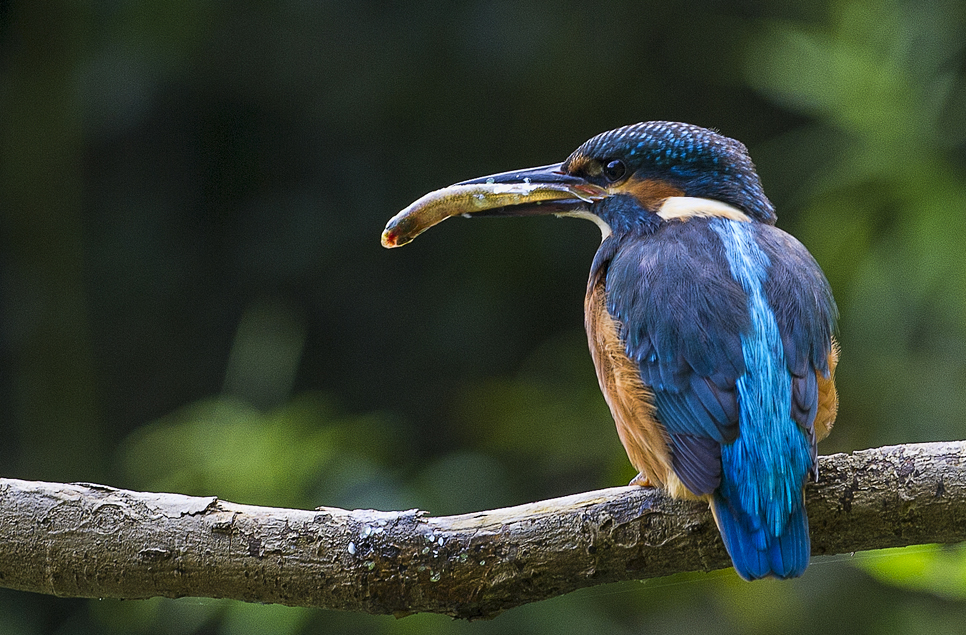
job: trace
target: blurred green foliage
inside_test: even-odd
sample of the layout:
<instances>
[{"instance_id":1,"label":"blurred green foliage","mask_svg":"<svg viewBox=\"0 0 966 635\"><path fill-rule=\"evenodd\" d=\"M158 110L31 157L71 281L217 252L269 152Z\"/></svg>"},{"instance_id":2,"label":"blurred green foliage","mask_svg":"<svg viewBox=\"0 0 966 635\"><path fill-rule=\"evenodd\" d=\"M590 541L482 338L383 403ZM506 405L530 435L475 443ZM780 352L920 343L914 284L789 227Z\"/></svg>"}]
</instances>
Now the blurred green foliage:
<instances>
[{"instance_id":1,"label":"blurred green foliage","mask_svg":"<svg viewBox=\"0 0 966 635\"><path fill-rule=\"evenodd\" d=\"M717 128L749 145L784 227L800 237L825 268L841 308L840 417L823 452L966 436L966 15L963 2L842 0L773 3L569 2L352 3L74 2L0 2L0 391L3 475L203 494L259 505L368 507L458 513L623 483L632 476L596 382L582 331L582 296L598 232L588 224L542 219L451 221L398 253L381 250L378 235L390 215L426 191L472 176L560 160L585 138L615 126L647 119L682 120ZM512 611L492 622L466 624L431 615L387 618L203 600L83 601L0 592L0 633L522 633L599 632L873 633L961 632L966 619L962 548L916 548L816 559L806 576L788 583L742 583L729 571L594 588Z\"/></svg>"},{"instance_id":2,"label":"blurred green foliage","mask_svg":"<svg viewBox=\"0 0 966 635\"><path fill-rule=\"evenodd\" d=\"M819 258L835 287L842 315L841 338L847 349L841 375L843 398L841 420L875 422L862 428L849 425L850 445L962 438L966 411L966 262L961 255L966 241L966 182L961 151L966 141L966 86L963 81L963 60L966 55L966 5L956 2L896 3L852 2L833 7L827 27L772 23L751 43L750 80L759 90L812 121L790 133L796 143L822 148L821 156L811 156L807 178L796 184L804 208L795 231Z\"/></svg>"},{"instance_id":3,"label":"blurred green foliage","mask_svg":"<svg viewBox=\"0 0 966 635\"><path fill-rule=\"evenodd\" d=\"M865 560L861 563L863 568L875 577L885 582L929 593L953 600L966 600L966 551L963 544L946 546L942 545L929 545L908 547L899 549L885 549L874 553L875 557Z\"/></svg>"}]
</instances>

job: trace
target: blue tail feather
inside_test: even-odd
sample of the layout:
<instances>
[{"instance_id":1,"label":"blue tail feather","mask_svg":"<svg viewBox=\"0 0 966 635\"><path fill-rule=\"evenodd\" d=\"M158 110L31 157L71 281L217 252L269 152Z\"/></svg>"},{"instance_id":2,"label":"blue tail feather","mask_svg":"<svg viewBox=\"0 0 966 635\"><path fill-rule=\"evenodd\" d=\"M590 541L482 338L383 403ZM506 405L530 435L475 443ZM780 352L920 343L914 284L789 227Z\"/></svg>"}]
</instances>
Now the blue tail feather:
<instances>
[{"instance_id":1,"label":"blue tail feather","mask_svg":"<svg viewBox=\"0 0 966 635\"><path fill-rule=\"evenodd\" d=\"M786 525L784 533L772 541L769 551L769 563L774 574L778 578L783 579L801 576L809 564L810 556L810 542L808 521L805 507L802 505L793 512Z\"/></svg>"},{"instance_id":2,"label":"blue tail feather","mask_svg":"<svg viewBox=\"0 0 966 635\"><path fill-rule=\"evenodd\" d=\"M796 506L780 534L775 536L757 519L732 505L719 490L714 495L712 502L714 514L723 540L737 573L746 580L754 580L769 577L783 579L801 576L807 567L810 559L810 542L807 515L803 503Z\"/></svg>"}]
</instances>

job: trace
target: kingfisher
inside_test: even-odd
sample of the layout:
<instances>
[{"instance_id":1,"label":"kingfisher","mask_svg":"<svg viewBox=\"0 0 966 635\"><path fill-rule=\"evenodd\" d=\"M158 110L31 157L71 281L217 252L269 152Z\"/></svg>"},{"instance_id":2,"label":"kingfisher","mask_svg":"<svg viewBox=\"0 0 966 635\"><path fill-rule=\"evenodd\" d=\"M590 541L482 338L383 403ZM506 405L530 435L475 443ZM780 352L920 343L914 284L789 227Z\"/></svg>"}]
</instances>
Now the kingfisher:
<instances>
[{"instance_id":1,"label":"kingfisher","mask_svg":"<svg viewBox=\"0 0 966 635\"><path fill-rule=\"evenodd\" d=\"M516 216L550 214L591 220L601 229L602 241L592 263L585 298L585 328L599 383L630 461L639 473L631 484L660 487L673 497L707 501L736 571L745 580L800 577L810 561L810 541L804 493L807 477L818 478L816 445L832 428L839 402L833 378L840 351L834 336L837 310L829 284L817 262L798 240L775 226L776 214L744 144L714 131L685 123L654 121L630 125L596 135L581 145L563 162L471 179L424 195L391 219L381 237L386 248L404 245L426 229L452 216Z\"/></svg>"}]
</instances>

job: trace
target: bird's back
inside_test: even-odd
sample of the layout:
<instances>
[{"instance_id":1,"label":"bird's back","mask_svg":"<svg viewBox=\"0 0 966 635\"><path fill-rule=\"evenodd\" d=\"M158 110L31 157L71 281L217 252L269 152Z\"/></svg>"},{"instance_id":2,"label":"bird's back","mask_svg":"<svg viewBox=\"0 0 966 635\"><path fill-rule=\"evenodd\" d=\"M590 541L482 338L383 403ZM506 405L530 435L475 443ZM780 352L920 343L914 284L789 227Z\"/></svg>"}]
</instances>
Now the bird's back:
<instances>
[{"instance_id":1,"label":"bird's back","mask_svg":"<svg viewBox=\"0 0 966 635\"><path fill-rule=\"evenodd\" d=\"M673 493L708 498L737 571L746 578L799 576L807 565L809 554L807 519L803 502L803 484L815 464L815 423L820 403L819 381L834 394L828 365L835 308L821 270L799 242L773 226L721 218L695 218L664 223L656 232L622 239L610 258L593 273L603 283L607 314L614 320L626 359L637 368L642 385L648 390L652 415L649 421L614 412L623 440L655 436L635 429L663 431L664 446L627 452L663 462L665 477L643 465L636 466ZM611 395L611 406L622 398ZM601 387L608 383L605 370Z\"/></svg>"}]
</instances>

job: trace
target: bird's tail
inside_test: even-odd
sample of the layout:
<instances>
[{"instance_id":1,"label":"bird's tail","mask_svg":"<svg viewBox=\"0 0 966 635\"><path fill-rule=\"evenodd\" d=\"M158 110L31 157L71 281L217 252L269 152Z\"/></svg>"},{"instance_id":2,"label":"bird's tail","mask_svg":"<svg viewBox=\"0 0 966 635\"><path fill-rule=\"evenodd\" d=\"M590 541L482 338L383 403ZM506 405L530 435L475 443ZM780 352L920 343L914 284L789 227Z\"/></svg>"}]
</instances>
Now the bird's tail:
<instances>
[{"instance_id":1,"label":"bird's tail","mask_svg":"<svg viewBox=\"0 0 966 635\"><path fill-rule=\"evenodd\" d=\"M804 501L795 506L783 529L775 536L766 526L764 521L749 514L731 501L719 489L714 493L711 503L711 509L725 545L737 573L746 580L754 580L769 577L783 579L801 576L807 567L810 559L810 542L808 522Z\"/></svg>"}]
</instances>

